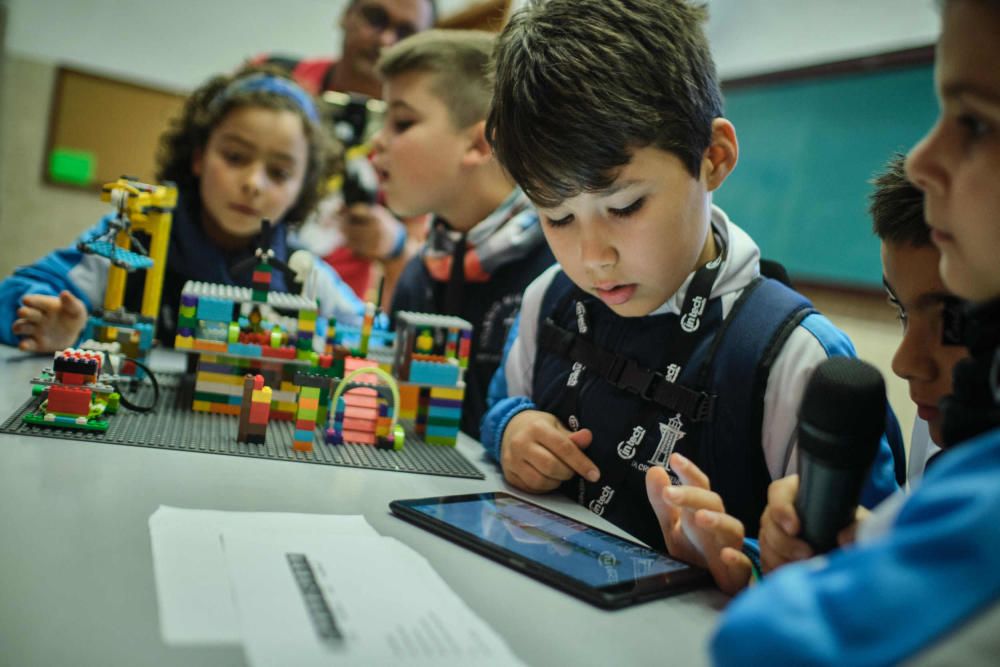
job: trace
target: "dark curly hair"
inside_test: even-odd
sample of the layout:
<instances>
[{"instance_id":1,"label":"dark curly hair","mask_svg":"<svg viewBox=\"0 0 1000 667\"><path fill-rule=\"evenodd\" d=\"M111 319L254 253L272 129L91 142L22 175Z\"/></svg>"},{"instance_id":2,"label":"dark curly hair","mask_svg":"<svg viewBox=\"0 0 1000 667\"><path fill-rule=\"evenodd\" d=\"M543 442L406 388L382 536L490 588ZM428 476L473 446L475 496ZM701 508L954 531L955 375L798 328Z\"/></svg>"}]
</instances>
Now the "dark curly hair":
<instances>
[{"instance_id":1,"label":"dark curly hair","mask_svg":"<svg viewBox=\"0 0 1000 667\"><path fill-rule=\"evenodd\" d=\"M205 148L212 131L230 111L236 108L250 106L293 111L301 117L308 147L307 163L301 193L282 219L291 226L299 226L327 192L330 178L340 172L343 166L343 149L320 124L309 119L299 105L288 96L264 90L252 90L233 93L220 103L213 103L221 92L234 81L259 73L287 79L287 74L273 66L247 66L233 75L222 75L214 77L194 91L187 99L180 116L172 120L169 128L161 135L157 155L157 179L174 181L182 189L197 189L197 178L192 171L192 161L196 152Z\"/></svg>"}]
</instances>

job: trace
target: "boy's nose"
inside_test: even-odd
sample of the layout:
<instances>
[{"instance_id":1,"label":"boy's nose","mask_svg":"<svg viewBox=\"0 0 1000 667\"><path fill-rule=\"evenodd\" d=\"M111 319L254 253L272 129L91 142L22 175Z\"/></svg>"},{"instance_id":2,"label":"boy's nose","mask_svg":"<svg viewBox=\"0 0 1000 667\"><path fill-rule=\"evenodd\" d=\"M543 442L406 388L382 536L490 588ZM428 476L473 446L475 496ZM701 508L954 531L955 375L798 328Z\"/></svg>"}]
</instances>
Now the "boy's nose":
<instances>
[{"instance_id":1,"label":"boy's nose","mask_svg":"<svg viewBox=\"0 0 1000 667\"><path fill-rule=\"evenodd\" d=\"M927 351L933 343L929 340L925 340L911 327L904 332L903 337L891 361L891 368L896 375L904 380L929 382L934 380L936 375L934 363Z\"/></svg>"},{"instance_id":2,"label":"boy's nose","mask_svg":"<svg viewBox=\"0 0 1000 667\"><path fill-rule=\"evenodd\" d=\"M607 268L614 265L617 259L617 254L613 246L598 234L581 233L580 244L580 251L581 259L588 268L595 269L600 269Z\"/></svg>"}]
</instances>

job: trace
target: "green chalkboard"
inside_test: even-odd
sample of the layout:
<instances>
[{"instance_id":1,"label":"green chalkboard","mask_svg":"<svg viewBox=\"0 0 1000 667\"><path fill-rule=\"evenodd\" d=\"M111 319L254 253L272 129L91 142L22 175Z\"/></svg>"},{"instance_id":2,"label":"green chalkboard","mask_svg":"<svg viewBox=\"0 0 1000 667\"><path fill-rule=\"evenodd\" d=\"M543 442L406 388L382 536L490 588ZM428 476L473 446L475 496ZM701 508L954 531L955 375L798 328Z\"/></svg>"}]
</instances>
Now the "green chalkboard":
<instances>
[{"instance_id":1,"label":"green chalkboard","mask_svg":"<svg viewBox=\"0 0 1000 667\"><path fill-rule=\"evenodd\" d=\"M932 126L937 113L931 64L750 86L725 90L726 115L735 125L741 153L736 169L717 193L714 200L759 243L763 256L783 262L794 280L864 288L881 286L879 251L867 211L871 177L880 170L893 152L906 152Z\"/></svg>"}]
</instances>

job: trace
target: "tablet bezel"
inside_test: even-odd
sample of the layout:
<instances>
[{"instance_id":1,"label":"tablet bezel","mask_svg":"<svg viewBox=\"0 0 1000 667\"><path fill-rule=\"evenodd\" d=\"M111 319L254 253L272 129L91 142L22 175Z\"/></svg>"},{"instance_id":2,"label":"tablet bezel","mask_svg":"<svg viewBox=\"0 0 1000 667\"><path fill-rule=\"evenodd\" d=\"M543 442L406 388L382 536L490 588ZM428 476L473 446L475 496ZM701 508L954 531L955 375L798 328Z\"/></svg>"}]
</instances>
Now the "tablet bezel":
<instances>
[{"instance_id":1,"label":"tablet bezel","mask_svg":"<svg viewBox=\"0 0 1000 667\"><path fill-rule=\"evenodd\" d=\"M499 498L511 498L536 508L558 520L571 522L610 537L624 547L649 548L541 506L518 496L502 491L395 500L388 507L396 516L527 575L602 608L615 609L674 595L711 584L711 579L707 571L656 551L658 556L686 565L683 569L672 571L601 587L595 587L560 571L484 539L460 527L420 511L417 507L475 501L494 501Z\"/></svg>"}]
</instances>

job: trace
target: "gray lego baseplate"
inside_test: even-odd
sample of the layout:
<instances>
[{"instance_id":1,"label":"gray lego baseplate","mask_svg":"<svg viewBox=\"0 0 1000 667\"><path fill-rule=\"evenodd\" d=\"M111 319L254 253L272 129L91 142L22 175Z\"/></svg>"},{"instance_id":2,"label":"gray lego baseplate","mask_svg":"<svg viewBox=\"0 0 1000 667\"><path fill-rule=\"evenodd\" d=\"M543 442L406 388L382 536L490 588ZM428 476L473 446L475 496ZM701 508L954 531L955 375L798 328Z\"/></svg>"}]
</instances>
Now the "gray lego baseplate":
<instances>
[{"instance_id":1,"label":"gray lego baseplate","mask_svg":"<svg viewBox=\"0 0 1000 667\"><path fill-rule=\"evenodd\" d=\"M312 452L297 452L292 447L293 423L286 421L271 421L268 427L266 445L256 445L236 442L238 417L191 411L193 379L177 374L157 374L160 386L160 399L155 410L149 413L139 413L123 408L109 418L109 429L104 433L34 426L24 422L21 416L37 407L41 397L32 397L0 425L0 432L15 434L148 447L172 450L243 456L247 457L476 479L485 479L484 475L454 447L429 445L414 434L409 424L402 422L407 431L406 447L399 451L385 450L363 445L327 445L317 429ZM130 399L135 403L147 406L153 399L152 388L144 383Z\"/></svg>"}]
</instances>

